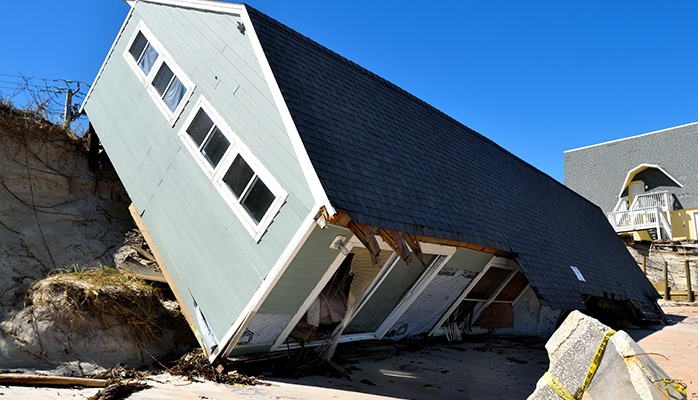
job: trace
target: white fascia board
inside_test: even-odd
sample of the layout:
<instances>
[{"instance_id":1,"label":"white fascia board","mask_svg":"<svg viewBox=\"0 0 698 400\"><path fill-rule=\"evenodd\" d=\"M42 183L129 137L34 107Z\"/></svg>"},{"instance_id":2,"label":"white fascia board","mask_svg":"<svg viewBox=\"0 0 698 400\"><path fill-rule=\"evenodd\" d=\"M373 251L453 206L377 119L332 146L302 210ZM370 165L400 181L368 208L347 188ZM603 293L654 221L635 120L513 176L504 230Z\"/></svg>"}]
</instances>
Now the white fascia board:
<instances>
[{"instance_id":1,"label":"white fascia board","mask_svg":"<svg viewBox=\"0 0 698 400\"><path fill-rule=\"evenodd\" d=\"M135 2L141 2L186 8L223 13L230 14L234 14L238 15L244 11L244 8L242 4L229 2L210 0L136 0ZM134 2L133 0L129 0L129 4Z\"/></svg>"},{"instance_id":2,"label":"white fascia board","mask_svg":"<svg viewBox=\"0 0 698 400\"><path fill-rule=\"evenodd\" d=\"M111 47L100 68L89 90L84 99L80 108L80 113L84 113L84 108L91 95L92 92L103 72L105 68L107 63L111 58L114 52L115 48L123 33L127 24L131 18L134 11L133 4L132 7L124 20L120 29L116 37L113 42Z\"/></svg>"},{"instance_id":3,"label":"white fascia board","mask_svg":"<svg viewBox=\"0 0 698 400\"><path fill-rule=\"evenodd\" d=\"M618 195L618 198L622 198L622 195L626 188L632 181L637 173L644 171L646 169L653 168L657 169L664 174L675 183L680 187L683 188L683 184L682 184L670 174L660 166L656 164L651 164L643 163L628 171L626 177Z\"/></svg>"},{"instance_id":4,"label":"white fascia board","mask_svg":"<svg viewBox=\"0 0 698 400\"><path fill-rule=\"evenodd\" d=\"M303 246L317 225L315 218L318 212L318 209L312 209L284 250L251 299L220 341L217 350L208 358L212 363L221 357L226 358L235 346L244 332L245 328L252 320L259 308L266 299L287 268Z\"/></svg>"},{"instance_id":5,"label":"white fascia board","mask_svg":"<svg viewBox=\"0 0 698 400\"><path fill-rule=\"evenodd\" d=\"M324 206L329 215L335 215L336 211L330 202L328 197L312 164L309 156L305 147L274 75L255 30L246 8L241 17L246 28L246 34L248 34L256 57L263 72L265 80L269 86L275 104L278 109L292 145L294 151L312 194L316 205L316 209Z\"/></svg>"},{"instance_id":6,"label":"white fascia board","mask_svg":"<svg viewBox=\"0 0 698 400\"><path fill-rule=\"evenodd\" d=\"M672 127L650 132L632 136L613 140L596 144L585 146L564 151L564 153L568 153L580 150L582 150L599 146L602 146L618 142L635 139L641 137L676 129L690 126L694 125L698 125L698 122L690 123Z\"/></svg>"}]
</instances>

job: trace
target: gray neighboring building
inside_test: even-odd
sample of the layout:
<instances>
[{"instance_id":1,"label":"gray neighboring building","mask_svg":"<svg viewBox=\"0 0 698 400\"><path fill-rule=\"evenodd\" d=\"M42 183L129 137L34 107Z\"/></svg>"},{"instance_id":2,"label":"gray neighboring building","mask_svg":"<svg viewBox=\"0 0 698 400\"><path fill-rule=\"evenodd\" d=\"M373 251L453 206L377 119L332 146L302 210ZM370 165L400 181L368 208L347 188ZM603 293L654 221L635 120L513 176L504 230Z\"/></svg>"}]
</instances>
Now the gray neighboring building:
<instances>
[{"instance_id":1,"label":"gray neighboring building","mask_svg":"<svg viewBox=\"0 0 698 400\"><path fill-rule=\"evenodd\" d=\"M698 216L698 122L684 125L566 151L564 157L565 185L599 206L607 215L611 224L619 234L632 234L636 240L698 240L696 220Z\"/></svg>"},{"instance_id":2,"label":"gray neighboring building","mask_svg":"<svg viewBox=\"0 0 698 400\"><path fill-rule=\"evenodd\" d=\"M560 312L573 309L593 310L612 304L640 318L658 316L657 294L596 206L491 141L391 83L244 4L198 0L129 0L132 8L82 106L133 202L131 209L201 343L212 359L364 339L416 339L439 334L455 340L463 333L480 330L544 335L552 330ZM577 231L571 246L572 227Z\"/></svg>"}]
</instances>

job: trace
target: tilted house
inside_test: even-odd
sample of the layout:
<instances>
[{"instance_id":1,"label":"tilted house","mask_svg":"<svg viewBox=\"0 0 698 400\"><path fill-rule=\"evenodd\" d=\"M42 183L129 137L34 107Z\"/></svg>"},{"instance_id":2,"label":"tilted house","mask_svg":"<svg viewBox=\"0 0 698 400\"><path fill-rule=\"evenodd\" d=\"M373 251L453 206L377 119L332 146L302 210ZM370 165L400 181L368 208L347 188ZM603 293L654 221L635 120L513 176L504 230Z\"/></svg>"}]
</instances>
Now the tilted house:
<instances>
[{"instance_id":1,"label":"tilted house","mask_svg":"<svg viewBox=\"0 0 698 400\"><path fill-rule=\"evenodd\" d=\"M143 0L135 2L82 107L133 200L132 212L150 242L190 322L212 360L294 347L372 338L401 339L443 334L456 339L464 330L512 327L528 316L537 325L546 311L593 308L602 303L617 303L641 316L654 315L656 293L597 207L502 148L405 91L248 6L240 4L199 0ZM523 299L537 308L515 313Z\"/></svg>"},{"instance_id":2,"label":"tilted house","mask_svg":"<svg viewBox=\"0 0 698 400\"><path fill-rule=\"evenodd\" d=\"M610 223L620 235L632 235L635 240L672 240L677 241L698 239L698 183L698 122L571 150L565 152L565 184L597 205L607 214Z\"/></svg>"}]
</instances>

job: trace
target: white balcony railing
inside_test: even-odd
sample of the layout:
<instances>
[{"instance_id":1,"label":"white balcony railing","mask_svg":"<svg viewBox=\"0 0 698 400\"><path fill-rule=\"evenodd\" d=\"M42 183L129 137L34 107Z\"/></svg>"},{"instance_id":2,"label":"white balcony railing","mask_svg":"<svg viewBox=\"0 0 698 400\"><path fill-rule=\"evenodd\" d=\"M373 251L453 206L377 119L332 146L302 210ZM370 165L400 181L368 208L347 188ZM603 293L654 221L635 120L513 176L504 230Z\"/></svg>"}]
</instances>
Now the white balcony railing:
<instances>
[{"instance_id":1,"label":"white balcony railing","mask_svg":"<svg viewBox=\"0 0 698 400\"><path fill-rule=\"evenodd\" d=\"M658 239L672 239L671 226L660 204L654 207L638 208L635 207L636 202L633 202L631 209L626 211L615 211L607 214L609 221L614 228L616 232L627 232L651 229L656 229Z\"/></svg>"},{"instance_id":2,"label":"white balcony railing","mask_svg":"<svg viewBox=\"0 0 698 400\"><path fill-rule=\"evenodd\" d=\"M672 197L669 191L662 191L664 192L647 193L636 196L633 201L630 210L652 208L657 207L661 208L663 212L673 211L673 202L671 202Z\"/></svg>"}]
</instances>

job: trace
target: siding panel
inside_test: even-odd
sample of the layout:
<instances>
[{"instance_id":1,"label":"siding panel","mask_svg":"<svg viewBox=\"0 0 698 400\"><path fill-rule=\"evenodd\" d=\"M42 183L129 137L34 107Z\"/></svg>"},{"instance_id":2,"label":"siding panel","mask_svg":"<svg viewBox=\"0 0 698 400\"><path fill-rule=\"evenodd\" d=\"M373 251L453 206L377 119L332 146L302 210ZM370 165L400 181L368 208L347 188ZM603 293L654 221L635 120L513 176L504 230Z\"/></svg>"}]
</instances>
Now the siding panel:
<instances>
[{"instance_id":1,"label":"siding panel","mask_svg":"<svg viewBox=\"0 0 698 400\"><path fill-rule=\"evenodd\" d=\"M154 4L137 3L136 8L95 86L85 108L105 148L136 207L140 212L181 293L188 310L193 311L193 303L188 293L195 298L216 336L221 339L251 299L309 213L314 203L288 136L248 37L237 30L238 16L204 12ZM244 144L290 195L258 244L253 240L178 136L190 114L196 111L193 106L201 95L207 99ZM164 51L195 86L192 96L173 126L165 118L123 56L129 41L142 18ZM293 302L303 301L303 293Z\"/></svg>"}]
</instances>

